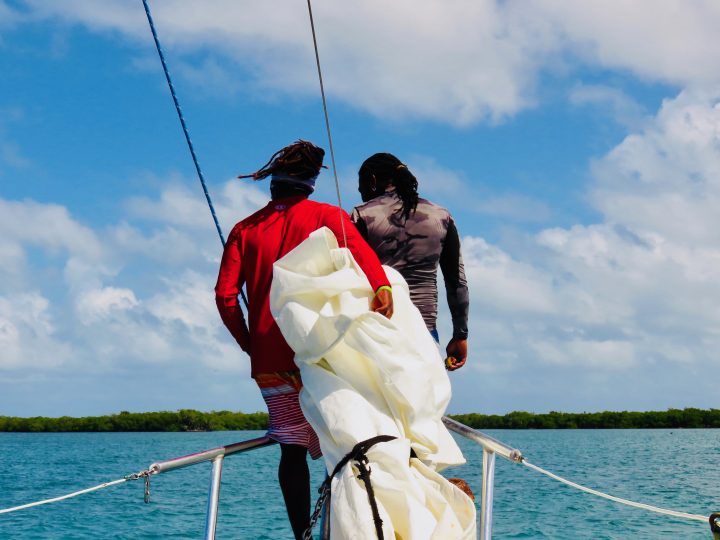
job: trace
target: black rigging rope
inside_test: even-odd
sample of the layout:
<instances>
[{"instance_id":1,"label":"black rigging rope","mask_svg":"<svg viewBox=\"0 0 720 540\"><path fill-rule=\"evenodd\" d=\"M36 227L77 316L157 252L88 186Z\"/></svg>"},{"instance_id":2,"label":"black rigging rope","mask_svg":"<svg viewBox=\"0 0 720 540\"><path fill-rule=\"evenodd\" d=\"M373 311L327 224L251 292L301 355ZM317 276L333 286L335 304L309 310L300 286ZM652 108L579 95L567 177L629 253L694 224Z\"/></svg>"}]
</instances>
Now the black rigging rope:
<instances>
[{"instance_id":1,"label":"black rigging rope","mask_svg":"<svg viewBox=\"0 0 720 540\"><path fill-rule=\"evenodd\" d=\"M322 507L329 496L332 480L349 462L354 461L359 473L357 478L363 481L366 491L378 540L384 540L382 524L373 488L370 479L371 470L368 464L367 452L375 445L382 442L388 442L397 438L395 436L385 435L380 435L358 442L336 465L332 472L324 481L318 490L320 494L318 499L308 527L303 534L303 540L312 540L312 530L319 517Z\"/></svg>"}]
</instances>

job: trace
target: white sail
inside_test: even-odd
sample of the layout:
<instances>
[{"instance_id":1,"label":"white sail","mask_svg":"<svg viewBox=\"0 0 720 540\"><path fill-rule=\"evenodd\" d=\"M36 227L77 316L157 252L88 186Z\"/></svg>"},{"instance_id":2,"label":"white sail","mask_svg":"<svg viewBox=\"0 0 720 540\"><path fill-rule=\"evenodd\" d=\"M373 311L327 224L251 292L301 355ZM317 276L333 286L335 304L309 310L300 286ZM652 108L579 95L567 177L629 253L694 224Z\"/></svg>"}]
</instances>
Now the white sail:
<instances>
[{"instance_id":1,"label":"white sail","mask_svg":"<svg viewBox=\"0 0 720 540\"><path fill-rule=\"evenodd\" d=\"M295 361L301 372L304 386L300 396L303 411L319 437L328 471L332 471L337 463L358 443L378 435L393 435L397 440L380 443L368 451L371 479L383 524L384 538L453 540L475 538L475 506L467 496L437 472L448 466L464 463L462 453L441 420L451 395L450 383L437 347L419 313L410 300L407 284L397 271L384 267L393 287L394 315L390 320L369 310L369 302L373 293L365 276L347 249L339 248L333 232L322 227L275 264L270 301L272 313L288 343L296 353ZM332 482L331 533L333 539L368 539L376 536L367 494L354 466L346 466ZM411 447L418 458L410 458Z\"/></svg>"}]
</instances>

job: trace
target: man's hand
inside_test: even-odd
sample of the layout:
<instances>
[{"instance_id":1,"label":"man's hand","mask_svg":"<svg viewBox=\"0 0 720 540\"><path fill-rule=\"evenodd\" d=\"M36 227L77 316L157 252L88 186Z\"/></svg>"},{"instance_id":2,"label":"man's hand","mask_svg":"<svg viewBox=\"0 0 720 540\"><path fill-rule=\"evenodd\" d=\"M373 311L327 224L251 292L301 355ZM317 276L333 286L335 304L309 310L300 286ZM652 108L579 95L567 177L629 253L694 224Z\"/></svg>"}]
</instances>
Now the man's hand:
<instances>
[{"instance_id":1,"label":"man's hand","mask_svg":"<svg viewBox=\"0 0 720 540\"><path fill-rule=\"evenodd\" d=\"M392 291L388 288L382 286L376 293L370 304L371 311L378 313L389 319L393 316L393 302Z\"/></svg>"},{"instance_id":2,"label":"man's hand","mask_svg":"<svg viewBox=\"0 0 720 540\"><path fill-rule=\"evenodd\" d=\"M446 348L447 357L456 359L451 362L446 362L446 364L448 371L453 371L460 368L465 364L467 357L467 340L452 339L448 344Z\"/></svg>"}]
</instances>

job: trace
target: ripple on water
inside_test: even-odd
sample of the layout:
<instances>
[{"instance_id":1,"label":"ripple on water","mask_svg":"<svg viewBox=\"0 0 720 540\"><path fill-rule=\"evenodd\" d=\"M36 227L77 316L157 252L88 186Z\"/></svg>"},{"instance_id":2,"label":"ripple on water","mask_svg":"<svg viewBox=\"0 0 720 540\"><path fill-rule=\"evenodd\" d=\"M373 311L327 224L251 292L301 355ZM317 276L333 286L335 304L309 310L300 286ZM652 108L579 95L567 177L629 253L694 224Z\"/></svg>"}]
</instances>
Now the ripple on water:
<instances>
[{"instance_id":1,"label":"ripple on water","mask_svg":"<svg viewBox=\"0 0 720 540\"><path fill-rule=\"evenodd\" d=\"M519 431L499 430L488 433L523 451L529 461L569 479L621 497L703 515L720 509L720 469L711 465L720 462L720 430L575 430ZM145 469L149 463L259 436L260 432L219 432L215 433L0 434L0 453L4 470L0 485L0 509L74 491ZM151 504L144 505L142 481L127 483L56 504L0 516L0 539L178 539L203 537L210 464L204 464L153 477ZM495 478L493 538L572 539L708 539L707 524L674 519L626 507L573 490L531 470L498 458ZM278 448L270 447L225 459L218 524L218 538L283 540L292 538L276 477ZM465 477L480 498L482 450L462 438L460 442L469 464L448 470L448 475ZM312 462L313 498L324 475L322 461Z\"/></svg>"}]
</instances>

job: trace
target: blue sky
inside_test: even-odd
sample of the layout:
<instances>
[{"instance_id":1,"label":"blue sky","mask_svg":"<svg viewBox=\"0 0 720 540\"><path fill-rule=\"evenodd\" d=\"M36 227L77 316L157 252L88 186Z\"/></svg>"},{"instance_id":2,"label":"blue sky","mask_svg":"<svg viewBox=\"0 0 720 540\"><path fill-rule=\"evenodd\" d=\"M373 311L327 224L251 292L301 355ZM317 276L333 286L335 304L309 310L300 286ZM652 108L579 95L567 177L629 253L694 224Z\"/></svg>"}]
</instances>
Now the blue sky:
<instances>
[{"instance_id":1,"label":"blue sky","mask_svg":"<svg viewBox=\"0 0 720 540\"><path fill-rule=\"evenodd\" d=\"M356 171L366 156L388 150L403 159L419 179L421 194L449 208L458 222L471 290L470 356L467 367L452 375L454 391L450 412L642 410L717 405L712 377L720 364L720 289L716 277L720 264L720 112L718 84L720 8L713 2L560 2L395 2L388 6L378 0L342 5L319 1L314 7L344 208L357 204ZM0 415L80 415L181 408L263 410L261 397L248 375L248 360L226 333L214 309L212 293L221 248L193 168L139 1L0 1L0 409ZM254 172L277 149L300 137L327 146L305 3L155 1L151 4L184 112L224 230L267 201L267 185L232 179L236 174ZM331 173L321 175L316 199L335 202ZM438 325L446 339L450 332L445 309Z\"/></svg>"}]
</instances>

